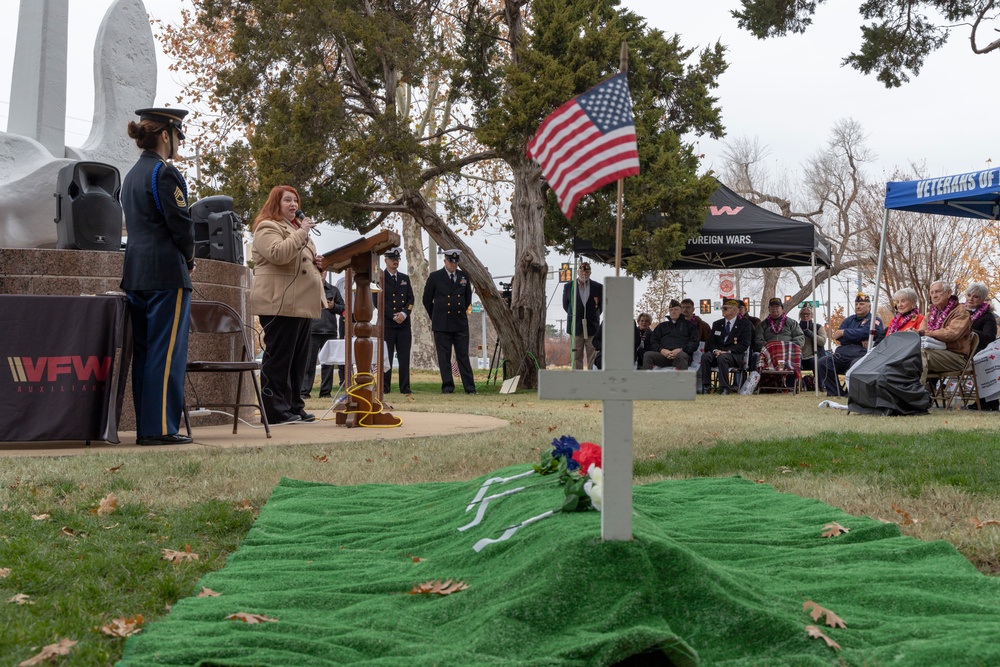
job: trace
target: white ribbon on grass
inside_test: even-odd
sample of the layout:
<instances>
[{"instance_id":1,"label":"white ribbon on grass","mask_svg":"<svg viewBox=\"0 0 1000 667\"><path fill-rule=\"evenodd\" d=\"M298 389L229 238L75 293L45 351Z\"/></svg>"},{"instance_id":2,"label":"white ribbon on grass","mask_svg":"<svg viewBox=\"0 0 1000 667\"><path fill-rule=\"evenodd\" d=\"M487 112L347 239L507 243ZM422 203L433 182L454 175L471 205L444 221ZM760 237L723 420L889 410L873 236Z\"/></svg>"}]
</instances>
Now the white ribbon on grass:
<instances>
[{"instance_id":1,"label":"white ribbon on grass","mask_svg":"<svg viewBox=\"0 0 1000 667\"><path fill-rule=\"evenodd\" d=\"M556 514L560 510L551 510L544 513L528 519L514 526L507 528L501 536L495 539L485 538L478 541L473 547L474 551L478 553L488 545L508 540L520 528L542 520Z\"/></svg>"}]
</instances>

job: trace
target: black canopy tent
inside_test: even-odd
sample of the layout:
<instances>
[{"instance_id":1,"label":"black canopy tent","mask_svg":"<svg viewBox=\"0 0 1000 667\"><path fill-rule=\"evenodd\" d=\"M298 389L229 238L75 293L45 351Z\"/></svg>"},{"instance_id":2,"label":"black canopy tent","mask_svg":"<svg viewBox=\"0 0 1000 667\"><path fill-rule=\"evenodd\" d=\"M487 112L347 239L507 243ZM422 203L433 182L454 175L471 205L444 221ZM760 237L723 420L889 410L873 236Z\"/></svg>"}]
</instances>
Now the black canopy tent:
<instances>
[{"instance_id":1,"label":"black canopy tent","mask_svg":"<svg viewBox=\"0 0 1000 667\"><path fill-rule=\"evenodd\" d=\"M698 235L689 240L682 254L669 268L673 270L759 268L811 266L815 255L815 263L830 266L831 250L821 233L810 223L787 218L750 202L719 182L718 188L710 198L709 209L703 226ZM609 265L614 263L614 248L606 249L595 248L591 242L577 238L574 242L574 253ZM661 218L659 213L650 213L646 219L654 224ZM622 258L632 254L628 248L622 248Z\"/></svg>"}]
</instances>

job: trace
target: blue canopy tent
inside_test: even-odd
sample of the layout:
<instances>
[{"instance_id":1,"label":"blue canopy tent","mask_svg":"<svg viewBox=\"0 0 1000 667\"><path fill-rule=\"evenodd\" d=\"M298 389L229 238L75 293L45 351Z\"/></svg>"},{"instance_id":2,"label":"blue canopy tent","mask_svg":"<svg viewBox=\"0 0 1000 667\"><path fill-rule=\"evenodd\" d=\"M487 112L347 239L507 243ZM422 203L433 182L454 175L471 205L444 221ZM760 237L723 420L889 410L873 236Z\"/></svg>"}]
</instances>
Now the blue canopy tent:
<instances>
[{"instance_id":1,"label":"blue canopy tent","mask_svg":"<svg viewBox=\"0 0 1000 667\"><path fill-rule=\"evenodd\" d=\"M992 220L1000 220L1000 167L970 173L911 181L893 182L887 183L877 269L875 297L873 303L873 312L877 312L889 214L889 210L901 210L922 213ZM869 350L872 333L869 338Z\"/></svg>"}]
</instances>

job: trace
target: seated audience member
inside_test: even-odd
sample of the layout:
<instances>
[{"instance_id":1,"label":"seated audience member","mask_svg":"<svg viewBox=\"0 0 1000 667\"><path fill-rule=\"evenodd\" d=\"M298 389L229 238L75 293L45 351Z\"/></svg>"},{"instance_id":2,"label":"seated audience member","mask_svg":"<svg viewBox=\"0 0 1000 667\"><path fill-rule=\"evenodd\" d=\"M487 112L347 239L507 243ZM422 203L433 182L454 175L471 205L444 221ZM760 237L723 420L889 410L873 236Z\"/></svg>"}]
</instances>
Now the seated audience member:
<instances>
[{"instance_id":1,"label":"seated audience member","mask_svg":"<svg viewBox=\"0 0 1000 667\"><path fill-rule=\"evenodd\" d=\"M751 334L760 325L761 321L760 319L754 316L750 315L746 303L740 300L739 301L739 317L746 319L751 323Z\"/></svg>"},{"instance_id":2,"label":"seated audience member","mask_svg":"<svg viewBox=\"0 0 1000 667\"><path fill-rule=\"evenodd\" d=\"M928 373L939 373L949 371L959 371L963 368L971 346L972 323L969 311L960 305L950 286L943 281L934 281L929 290L931 306L928 315L917 332L921 335L945 343L945 350L922 348L923 366L921 382L926 383Z\"/></svg>"},{"instance_id":3,"label":"seated audience member","mask_svg":"<svg viewBox=\"0 0 1000 667\"><path fill-rule=\"evenodd\" d=\"M765 344L772 341L789 342L794 343L801 348L804 342L804 335L797 321L786 316L782 301L778 298L771 298L768 304L768 317L761 321L755 331L755 348L759 350L763 348Z\"/></svg>"},{"instance_id":4,"label":"seated audience member","mask_svg":"<svg viewBox=\"0 0 1000 667\"><path fill-rule=\"evenodd\" d=\"M868 339L874 317L875 335L873 339L873 345L877 345L885 337L885 329L880 318L874 316L871 312L871 300L866 294L859 293L855 300L855 314L844 319L838 330L831 333L831 339L839 343L839 347L831 355L827 355L819 360L818 380L829 396L839 396L843 394L838 375L844 373L867 353Z\"/></svg>"},{"instance_id":5,"label":"seated audience member","mask_svg":"<svg viewBox=\"0 0 1000 667\"><path fill-rule=\"evenodd\" d=\"M706 345L705 353L702 358L701 373L701 385L698 393L707 394L711 392L711 373L713 365L718 368L720 392L725 395L739 390L729 385L730 370L742 368L746 351L749 347L753 336L749 320L738 316L738 308L743 303L736 299L727 299L723 302L722 311L723 317L712 324L712 337Z\"/></svg>"},{"instance_id":6,"label":"seated audience member","mask_svg":"<svg viewBox=\"0 0 1000 667\"><path fill-rule=\"evenodd\" d=\"M917 331L924 324L924 316L920 314L917 304L918 296L915 290L908 288L903 288L893 293L892 298L896 305L896 313L890 323L886 335L901 331Z\"/></svg>"},{"instance_id":7,"label":"seated audience member","mask_svg":"<svg viewBox=\"0 0 1000 667\"><path fill-rule=\"evenodd\" d=\"M969 311L972 322L972 329L978 336L977 353L981 351L996 340L997 332L997 323L995 313L988 298L988 291L985 284L977 282L969 285L965 293L966 298L965 307ZM980 409L994 411L1000 410L1000 400L992 400L988 401L980 401ZM978 406L974 404L969 407L974 410Z\"/></svg>"},{"instance_id":8,"label":"seated audience member","mask_svg":"<svg viewBox=\"0 0 1000 667\"><path fill-rule=\"evenodd\" d=\"M800 318L799 325L804 337L804 342L801 348L802 370L815 370L814 361L826 355L825 347L827 339L825 328L814 320L812 306L807 304L800 309Z\"/></svg>"},{"instance_id":9,"label":"seated audience member","mask_svg":"<svg viewBox=\"0 0 1000 667\"><path fill-rule=\"evenodd\" d=\"M638 317L638 324L636 329L635 344L635 360L637 368L642 365L644 353L650 349L650 345L652 332L652 316L648 313L641 313Z\"/></svg>"},{"instance_id":10,"label":"seated audience member","mask_svg":"<svg viewBox=\"0 0 1000 667\"><path fill-rule=\"evenodd\" d=\"M694 313L695 307L693 300L689 298L685 298L681 302L682 313L686 319L694 324L698 328L699 334L699 341L707 343L712 335L712 330L711 325L701 319Z\"/></svg>"},{"instance_id":11,"label":"seated audience member","mask_svg":"<svg viewBox=\"0 0 1000 667\"><path fill-rule=\"evenodd\" d=\"M651 335L649 348L643 355L642 370L650 370L656 367L674 367L680 370L688 370L691 359L699 344L697 327L682 316L680 302L672 300L669 307L669 316L654 329Z\"/></svg>"}]
</instances>

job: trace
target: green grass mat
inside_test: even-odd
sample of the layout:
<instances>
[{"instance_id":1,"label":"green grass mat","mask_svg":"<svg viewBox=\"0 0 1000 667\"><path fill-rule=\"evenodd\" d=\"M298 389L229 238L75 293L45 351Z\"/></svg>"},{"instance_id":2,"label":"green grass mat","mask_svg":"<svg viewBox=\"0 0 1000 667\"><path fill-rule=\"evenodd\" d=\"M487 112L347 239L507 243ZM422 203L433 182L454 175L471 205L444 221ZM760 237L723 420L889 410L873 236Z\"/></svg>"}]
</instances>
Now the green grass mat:
<instances>
[{"instance_id":1,"label":"green grass mat","mask_svg":"<svg viewBox=\"0 0 1000 667\"><path fill-rule=\"evenodd\" d=\"M630 665L995 665L1000 663L1000 580L982 576L947 542L927 543L901 536L896 525L850 515L829 506L737 478L670 481L635 487L634 542L601 543L598 512L560 514L521 529L511 538L475 553L471 547L482 537L498 537L504 528L559 505L562 493L551 478L532 476L523 482L544 484L491 503L482 524L465 532L456 531L475 515L464 510L485 478L469 482L345 487L282 480L243 543L224 568L199 582L222 596L182 599L167 616L128 641L121 665L283 666L358 663L373 665L610 665L631 658ZM837 652L805 634L805 625L816 624L801 607L808 598L844 618L847 629L822 627L843 649ZM413 585L435 579L463 579L470 588L449 596L407 595ZM234 612L254 612L278 619L277 623L246 624L223 619ZM823 525L836 520L851 533L822 539Z\"/></svg>"}]
</instances>

